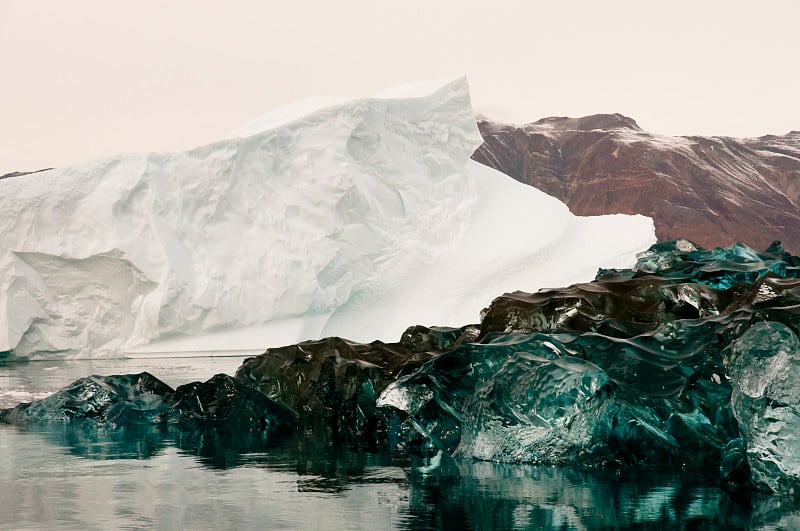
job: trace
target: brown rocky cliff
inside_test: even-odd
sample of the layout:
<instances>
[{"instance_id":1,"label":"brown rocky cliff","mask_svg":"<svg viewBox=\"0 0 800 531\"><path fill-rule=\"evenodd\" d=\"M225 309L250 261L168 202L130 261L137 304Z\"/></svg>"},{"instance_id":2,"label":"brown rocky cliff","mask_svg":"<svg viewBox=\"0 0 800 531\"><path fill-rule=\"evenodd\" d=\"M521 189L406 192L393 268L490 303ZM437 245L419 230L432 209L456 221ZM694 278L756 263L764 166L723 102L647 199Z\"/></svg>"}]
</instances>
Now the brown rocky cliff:
<instances>
[{"instance_id":1,"label":"brown rocky cliff","mask_svg":"<svg viewBox=\"0 0 800 531\"><path fill-rule=\"evenodd\" d=\"M737 139L725 137L673 137L650 134L640 129L634 120L618 114L571 118L547 118L528 125L510 125L495 123L479 117L478 124L485 140L472 157L523 182L532 185L565 202L575 214L594 215L615 213L642 214L653 217L659 241L684 237L706 247L722 246L741 241L759 250L766 248L773 240L780 239L791 253L800 250L800 130L781 136L770 135L751 139Z\"/></svg>"}]
</instances>

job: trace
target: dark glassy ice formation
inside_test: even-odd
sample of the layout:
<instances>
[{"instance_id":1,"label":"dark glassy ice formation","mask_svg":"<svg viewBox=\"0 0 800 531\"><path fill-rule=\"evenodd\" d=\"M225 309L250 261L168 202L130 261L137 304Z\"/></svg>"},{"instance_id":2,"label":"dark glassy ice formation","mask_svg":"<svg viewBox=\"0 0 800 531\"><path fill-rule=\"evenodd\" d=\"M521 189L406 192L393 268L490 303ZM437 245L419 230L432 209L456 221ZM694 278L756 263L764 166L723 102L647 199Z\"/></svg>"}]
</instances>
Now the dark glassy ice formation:
<instances>
[{"instance_id":1,"label":"dark glassy ice formation","mask_svg":"<svg viewBox=\"0 0 800 531\"><path fill-rule=\"evenodd\" d=\"M164 424L195 428L206 427L222 427L242 432L255 431L270 431L295 424L295 418L285 407L270 400L262 393L240 380L221 373L204 382L195 382L180 386L175 390L147 372L129 375L94 376L78 379L70 385L41 400L21 404L12 409L0 410L0 422L22 425L48 423L67 423L88 428L116 429L137 426Z\"/></svg>"},{"instance_id":2,"label":"dark glassy ice formation","mask_svg":"<svg viewBox=\"0 0 800 531\"><path fill-rule=\"evenodd\" d=\"M0 421L19 424L65 422L112 428L152 424L182 427L184 439L193 430L224 425L229 432L266 433L302 433L326 445L339 443L376 445L397 452L449 455L510 463L566 464L594 468L611 466L709 469L719 485L736 493L765 492L794 493L800 480L800 396L795 380L800 364L800 259L785 252L777 242L761 253L740 244L706 251L686 239L654 244L630 270L601 270L594 282L534 293L509 293L496 298L483 313L481 324L454 328L409 327L399 342L360 344L335 337L272 349L245 361L234 377L218 375L207 382L184 385L174 391L148 374L85 378L43 400L0 412Z\"/></svg>"},{"instance_id":3,"label":"dark glassy ice formation","mask_svg":"<svg viewBox=\"0 0 800 531\"><path fill-rule=\"evenodd\" d=\"M378 341L368 344L361 344L338 338L328 338L269 350L263 355L246 360L237 371L236 376L252 384L271 399L285 406L298 417L303 428L329 440L350 440L379 442L387 439L388 429L385 415L377 409L377 397L389 383L396 379L401 370L408 371L423 361L477 336L477 329L466 327L461 329L438 327L430 328L418 326L407 329L399 343L389 344Z\"/></svg>"},{"instance_id":4,"label":"dark glassy ice formation","mask_svg":"<svg viewBox=\"0 0 800 531\"><path fill-rule=\"evenodd\" d=\"M66 422L84 425L88 427L106 426L110 427L152 424L158 422L169 408L168 397L173 393L173 389L147 372L138 374L103 376L91 376L79 379L68 386L41 400L21 404L12 409L0 411L0 421L22 425L31 423Z\"/></svg>"},{"instance_id":5,"label":"dark glassy ice formation","mask_svg":"<svg viewBox=\"0 0 800 531\"><path fill-rule=\"evenodd\" d=\"M497 297L483 314L479 340L438 356L389 385L379 398L379 405L396 414L401 426L419 434L431 445L460 456L500 461L600 465L611 463L710 467L718 471L720 483L729 488L790 493L800 478L800 446L795 439L796 406L793 364L800 354L797 337L800 305L799 259L786 253L777 242L761 254L741 244L707 251L686 240L658 243L642 255L633 270L601 270L595 282L531 294L518 292Z\"/></svg>"}]
</instances>

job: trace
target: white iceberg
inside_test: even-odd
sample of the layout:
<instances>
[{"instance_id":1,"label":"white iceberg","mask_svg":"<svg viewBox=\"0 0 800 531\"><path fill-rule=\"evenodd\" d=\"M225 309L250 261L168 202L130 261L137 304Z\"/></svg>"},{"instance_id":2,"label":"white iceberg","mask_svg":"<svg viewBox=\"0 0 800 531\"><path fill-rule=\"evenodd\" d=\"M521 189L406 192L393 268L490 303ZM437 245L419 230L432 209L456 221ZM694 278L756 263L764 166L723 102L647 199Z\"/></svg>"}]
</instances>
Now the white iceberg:
<instances>
[{"instance_id":1,"label":"white iceberg","mask_svg":"<svg viewBox=\"0 0 800 531\"><path fill-rule=\"evenodd\" d=\"M410 86L367 99L312 101L282 109L244 127L236 136L183 153L150 153L122 155L77 166L0 180L0 352L23 358L122 356L133 352L252 350L336 334L356 340L396 340L409 324L460 325L479 321L479 311L501 292L519 289L528 291L591 279L598 267L631 267L636 254L655 241L652 220L639 216L574 217L560 201L469 159L481 141L465 78L442 83Z\"/></svg>"}]
</instances>

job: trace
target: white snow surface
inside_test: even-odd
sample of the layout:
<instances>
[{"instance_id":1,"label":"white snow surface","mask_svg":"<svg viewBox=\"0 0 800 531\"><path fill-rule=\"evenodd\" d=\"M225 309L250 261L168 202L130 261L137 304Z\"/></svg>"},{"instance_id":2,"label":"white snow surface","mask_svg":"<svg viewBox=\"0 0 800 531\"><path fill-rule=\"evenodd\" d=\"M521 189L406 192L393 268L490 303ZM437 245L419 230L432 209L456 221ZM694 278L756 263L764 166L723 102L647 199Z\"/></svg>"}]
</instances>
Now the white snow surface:
<instances>
[{"instance_id":1,"label":"white snow surface","mask_svg":"<svg viewBox=\"0 0 800 531\"><path fill-rule=\"evenodd\" d=\"M103 357L153 353L253 351L335 334L356 340L397 340L408 325L460 325L478 322L480 312L497 294L518 289L528 291L592 279L598 267L630 267L637 254L655 241L652 220L639 216L576 217L558 200L468 159L481 142L465 78L445 82L409 86L371 98L307 102L277 111L242 128L230 138L183 153L146 153L122 155L67 168L0 180L0 350L21 358Z\"/></svg>"}]
</instances>

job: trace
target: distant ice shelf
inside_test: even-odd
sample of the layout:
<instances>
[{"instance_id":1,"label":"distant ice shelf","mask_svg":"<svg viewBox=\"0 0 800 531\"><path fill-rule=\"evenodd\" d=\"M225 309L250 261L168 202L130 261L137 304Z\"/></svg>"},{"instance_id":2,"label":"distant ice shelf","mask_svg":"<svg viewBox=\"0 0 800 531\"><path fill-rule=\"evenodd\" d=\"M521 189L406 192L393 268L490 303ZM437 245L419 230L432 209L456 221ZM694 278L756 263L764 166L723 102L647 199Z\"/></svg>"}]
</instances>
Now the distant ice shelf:
<instances>
[{"instance_id":1,"label":"distant ice shelf","mask_svg":"<svg viewBox=\"0 0 800 531\"><path fill-rule=\"evenodd\" d=\"M456 325L478 321L481 309L503 291L557 286L592 279L597 267L631 267L637 253L655 241L652 220L639 216L575 217L558 200L468 159L481 142L465 78L445 82L413 85L365 99L313 101L278 110L245 126L230 138L186 152L125 154L76 166L0 180L0 351L19 358L106 357L164 352L260 351L266 348L334 334L364 341L375 339L395 340L409 324Z\"/></svg>"}]
</instances>

